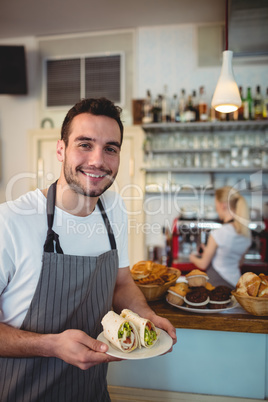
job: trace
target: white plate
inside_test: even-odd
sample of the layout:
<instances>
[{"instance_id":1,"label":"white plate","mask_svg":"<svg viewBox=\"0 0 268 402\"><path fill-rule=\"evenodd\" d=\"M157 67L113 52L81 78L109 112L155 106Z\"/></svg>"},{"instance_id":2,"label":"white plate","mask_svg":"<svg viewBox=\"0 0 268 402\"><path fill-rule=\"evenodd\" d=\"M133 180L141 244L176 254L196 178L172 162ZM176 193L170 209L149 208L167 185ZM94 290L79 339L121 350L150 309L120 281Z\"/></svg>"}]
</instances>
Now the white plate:
<instances>
[{"instance_id":1,"label":"white plate","mask_svg":"<svg viewBox=\"0 0 268 402\"><path fill-rule=\"evenodd\" d=\"M211 314L219 312L224 312L226 311L234 308L237 307L238 303L232 296L232 300L231 301L226 308L222 309L202 309L194 308L183 306L179 306L175 304L172 303L166 299L167 302L171 305L175 307L185 311L198 313L205 314Z\"/></svg>"},{"instance_id":2,"label":"white plate","mask_svg":"<svg viewBox=\"0 0 268 402\"><path fill-rule=\"evenodd\" d=\"M149 349L142 347L131 352L125 353L118 349L109 342L104 336L103 332L96 338L109 346L109 350L105 353L114 357L130 360L146 359L158 356L163 354L169 350L173 346L173 342L172 338L168 334L168 333L160 329L156 330L160 331L159 338L153 347Z\"/></svg>"}]
</instances>

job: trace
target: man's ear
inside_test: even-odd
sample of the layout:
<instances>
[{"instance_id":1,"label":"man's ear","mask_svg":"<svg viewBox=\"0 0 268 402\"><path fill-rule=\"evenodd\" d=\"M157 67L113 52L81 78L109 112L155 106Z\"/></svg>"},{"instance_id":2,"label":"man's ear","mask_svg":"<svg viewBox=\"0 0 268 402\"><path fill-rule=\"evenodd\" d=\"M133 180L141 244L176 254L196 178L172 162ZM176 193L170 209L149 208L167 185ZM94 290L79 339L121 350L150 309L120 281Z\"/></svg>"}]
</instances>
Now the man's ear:
<instances>
[{"instance_id":1,"label":"man's ear","mask_svg":"<svg viewBox=\"0 0 268 402\"><path fill-rule=\"evenodd\" d=\"M57 159L61 162L63 162L65 153L65 145L63 140L58 140L57 143L57 150L56 148Z\"/></svg>"}]
</instances>

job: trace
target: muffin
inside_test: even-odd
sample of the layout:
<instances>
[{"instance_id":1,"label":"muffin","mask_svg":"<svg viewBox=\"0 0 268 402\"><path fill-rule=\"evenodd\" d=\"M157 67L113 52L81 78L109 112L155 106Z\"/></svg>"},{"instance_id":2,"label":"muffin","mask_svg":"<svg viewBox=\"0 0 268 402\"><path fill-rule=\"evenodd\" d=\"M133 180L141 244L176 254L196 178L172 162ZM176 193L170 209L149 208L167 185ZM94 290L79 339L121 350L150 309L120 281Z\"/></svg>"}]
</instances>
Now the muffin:
<instances>
[{"instance_id":1,"label":"muffin","mask_svg":"<svg viewBox=\"0 0 268 402\"><path fill-rule=\"evenodd\" d=\"M217 286L214 290L210 291L209 298L210 296L210 301L209 305L210 309L223 309L227 307L231 300L231 293L232 289L226 286Z\"/></svg>"},{"instance_id":2,"label":"muffin","mask_svg":"<svg viewBox=\"0 0 268 402\"><path fill-rule=\"evenodd\" d=\"M186 275L187 280L190 287L192 287L205 286L207 282L208 278L208 277L205 272L197 269L194 269Z\"/></svg>"},{"instance_id":3,"label":"muffin","mask_svg":"<svg viewBox=\"0 0 268 402\"><path fill-rule=\"evenodd\" d=\"M193 289L189 292L188 292L184 298L184 299L186 306L193 308L202 309L206 309L209 302L209 299L208 292L206 288L202 286Z\"/></svg>"},{"instance_id":4,"label":"muffin","mask_svg":"<svg viewBox=\"0 0 268 402\"><path fill-rule=\"evenodd\" d=\"M170 287L168 290L167 300L171 303L177 305L183 305L184 301L184 296L188 293L189 289L189 285L183 282L180 282Z\"/></svg>"}]
</instances>

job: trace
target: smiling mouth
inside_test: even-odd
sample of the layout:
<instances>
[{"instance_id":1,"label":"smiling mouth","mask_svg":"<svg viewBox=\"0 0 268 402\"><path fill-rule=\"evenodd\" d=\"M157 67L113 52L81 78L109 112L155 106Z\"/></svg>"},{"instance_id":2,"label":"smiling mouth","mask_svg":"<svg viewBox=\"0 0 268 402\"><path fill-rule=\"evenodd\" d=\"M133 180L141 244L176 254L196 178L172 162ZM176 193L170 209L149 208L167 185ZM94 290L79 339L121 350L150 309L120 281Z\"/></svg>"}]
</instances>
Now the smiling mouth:
<instances>
[{"instance_id":1,"label":"smiling mouth","mask_svg":"<svg viewBox=\"0 0 268 402\"><path fill-rule=\"evenodd\" d=\"M102 175L98 174L100 175L96 174L83 172L86 176L94 178L103 178L107 175L105 174L100 174Z\"/></svg>"}]
</instances>

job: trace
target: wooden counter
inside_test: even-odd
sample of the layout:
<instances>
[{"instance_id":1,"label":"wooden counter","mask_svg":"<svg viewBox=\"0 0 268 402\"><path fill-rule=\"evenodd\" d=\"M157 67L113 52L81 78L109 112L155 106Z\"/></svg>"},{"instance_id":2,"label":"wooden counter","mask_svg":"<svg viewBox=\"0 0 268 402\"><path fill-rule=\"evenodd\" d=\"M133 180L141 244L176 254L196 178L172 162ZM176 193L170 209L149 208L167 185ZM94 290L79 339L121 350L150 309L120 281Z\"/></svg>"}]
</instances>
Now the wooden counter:
<instances>
[{"instance_id":1,"label":"wooden counter","mask_svg":"<svg viewBox=\"0 0 268 402\"><path fill-rule=\"evenodd\" d=\"M252 315L250 315L240 307L220 313L215 313L207 314L187 312L172 306L168 304L164 299L160 301L149 302L150 307L159 315L166 318L177 328L194 329L218 331L241 332L255 333L268 334L268 317L259 317Z\"/></svg>"}]
</instances>

